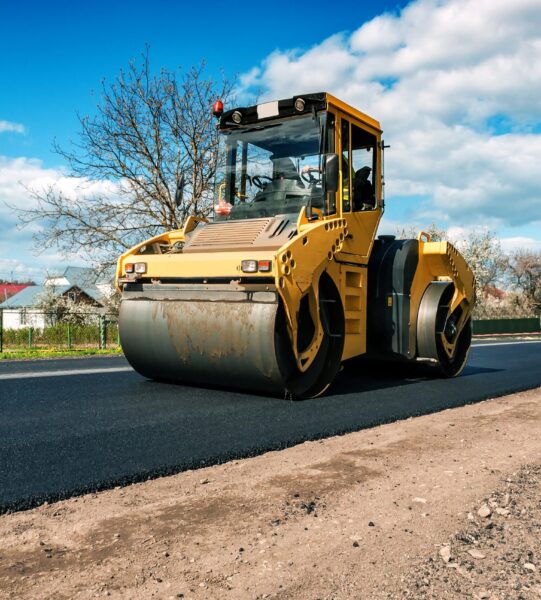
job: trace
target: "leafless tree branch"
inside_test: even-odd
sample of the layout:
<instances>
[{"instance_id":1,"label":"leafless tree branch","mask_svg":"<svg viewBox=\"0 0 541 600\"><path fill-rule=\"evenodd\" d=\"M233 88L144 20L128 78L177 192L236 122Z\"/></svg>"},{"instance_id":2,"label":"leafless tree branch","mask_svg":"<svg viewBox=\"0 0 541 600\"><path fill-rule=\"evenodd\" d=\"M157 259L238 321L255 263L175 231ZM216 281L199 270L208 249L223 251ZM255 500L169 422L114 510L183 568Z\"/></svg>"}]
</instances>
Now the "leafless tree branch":
<instances>
[{"instance_id":1,"label":"leafless tree branch","mask_svg":"<svg viewBox=\"0 0 541 600\"><path fill-rule=\"evenodd\" d=\"M66 149L54 143L54 149L69 167L69 175L80 178L82 194L65 194L58 185L30 190L36 204L31 208L16 208L21 226L38 223L39 228L34 237L38 249L56 247L67 253L82 252L103 262L113 262L117 255L141 240L167 230L179 228L189 214L205 216L212 210L213 181L217 166L218 134L210 111L216 97L231 102L233 83L224 78L218 81L206 76L204 64L182 71L173 72L163 69L157 74L152 74L147 47L140 63L132 62L112 83L102 82L101 99L94 116L79 116L80 130L78 140ZM183 179L186 183L182 203L177 207L175 200L176 192ZM102 191L93 194L93 187ZM102 192L107 185L110 191Z\"/></svg>"}]
</instances>

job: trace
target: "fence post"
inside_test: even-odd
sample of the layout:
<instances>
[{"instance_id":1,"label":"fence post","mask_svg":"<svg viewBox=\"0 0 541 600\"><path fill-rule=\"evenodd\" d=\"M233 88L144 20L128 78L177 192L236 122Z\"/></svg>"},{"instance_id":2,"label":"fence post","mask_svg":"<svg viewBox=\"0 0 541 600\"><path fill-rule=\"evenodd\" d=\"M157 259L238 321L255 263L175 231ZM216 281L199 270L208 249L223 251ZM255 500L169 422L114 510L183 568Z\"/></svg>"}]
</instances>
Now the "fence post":
<instances>
[{"instance_id":1,"label":"fence post","mask_svg":"<svg viewBox=\"0 0 541 600\"><path fill-rule=\"evenodd\" d=\"M99 349L105 349L106 347L106 320L105 316L101 315L99 317L99 338L100 336L99 345Z\"/></svg>"},{"instance_id":2,"label":"fence post","mask_svg":"<svg viewBox=\"0 0 541 600\"><path fill-rule=\"evenodd\" d=\"M0 353L4 352L3 351L3 308L0 308Z\"/></svg>"},{"instance_id":3,"label":"fence post","mask_svg":"<svg viewBox=\"0 0 541 600\"><path fill-rule=\"evenodd\" d=\"M31 348L32 348L33 342L33 329L30 325L28 332L28 347Z\"/></svg>"},{"instance_id":4,"label":"fence post","mask_svg":"<svg viewBox=\"0 0 541 600\"><path fill-rule=\"evenodd\" d=\"M71 350L72 348L72 327L71 323L68 323L67 326L67 338L68 350Z\"/></svg>"}]
</instances>

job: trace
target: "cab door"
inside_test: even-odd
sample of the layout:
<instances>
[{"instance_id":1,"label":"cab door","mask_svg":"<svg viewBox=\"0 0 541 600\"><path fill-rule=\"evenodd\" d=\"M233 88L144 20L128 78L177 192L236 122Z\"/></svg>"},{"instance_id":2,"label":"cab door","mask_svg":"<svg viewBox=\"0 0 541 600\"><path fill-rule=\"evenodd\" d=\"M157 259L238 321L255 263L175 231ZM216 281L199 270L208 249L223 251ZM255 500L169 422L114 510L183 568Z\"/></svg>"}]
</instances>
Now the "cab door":
<instances>
[{"instance_id":1,"label":"cab door","mask_svg":"<svg viewBox=\"0 0 541 600\"><path fill-rule=\"evenodd\" d=\"M381 167L379 158L380 132L361 122L353 119L344 113L340 113L337 126L338 149L341 159L341 178L339 190L339 202L341 202L342 214L347 220L349 233L343 246L342 252L337 256L338 260L363 264L367 263L382 211L381 178Z\"/></svg>"}]
</instances>

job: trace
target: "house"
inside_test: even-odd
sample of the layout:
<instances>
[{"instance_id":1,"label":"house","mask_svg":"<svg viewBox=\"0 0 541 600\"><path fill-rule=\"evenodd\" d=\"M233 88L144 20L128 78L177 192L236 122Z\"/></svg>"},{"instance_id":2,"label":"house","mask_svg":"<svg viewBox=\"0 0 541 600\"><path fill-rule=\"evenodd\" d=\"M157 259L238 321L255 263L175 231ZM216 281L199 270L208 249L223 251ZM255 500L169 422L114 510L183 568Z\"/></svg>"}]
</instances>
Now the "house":
<instances>
[{"instance_id":1,"label":"house","mask_svg":"<svg viewBox=\"0 0 541 600\"><path fill-rule=\"evenodd\" d=\"M91 268L67 267L62 275L47 277L42 285L37 285L25 287L0 304L3 315L3 328L8 329L18 329L26 327L44 328L48 321L48 317L42 307L44 296L63 297L74 303L88 305L89 312L103 313L106 299L113 292L111 282L101 277Z\"/></svg>"}]
</instances>

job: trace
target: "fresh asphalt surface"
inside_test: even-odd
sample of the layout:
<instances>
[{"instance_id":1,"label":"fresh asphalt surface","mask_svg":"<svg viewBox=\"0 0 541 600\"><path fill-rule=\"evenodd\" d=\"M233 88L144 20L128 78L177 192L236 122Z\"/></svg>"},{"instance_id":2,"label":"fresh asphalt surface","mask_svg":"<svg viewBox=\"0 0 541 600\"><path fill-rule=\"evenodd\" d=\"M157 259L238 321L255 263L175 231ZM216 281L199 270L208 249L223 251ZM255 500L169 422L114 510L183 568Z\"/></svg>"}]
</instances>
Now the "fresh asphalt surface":
<instances>
[{"instance_id":1,"label":"fresh asphalt surface","mask_svg":"<svg viewBox=\"0 0 541 600\"><path fill-rule=\"evenodd\" d=\"M302 402L294 402L230 391L204 389L149 381L132 371L123 357L0 362L0 512L27 508L48 501L248 456L314 439L339 434L541 386L541 341L532 342L483 344L473 347L464 375L454 380L429 379L422 373L410 373L391 364L377 368L358 361L347 364L325 397Z\"/></svg>"}]
</instances>

